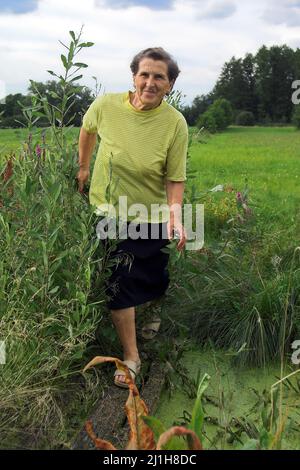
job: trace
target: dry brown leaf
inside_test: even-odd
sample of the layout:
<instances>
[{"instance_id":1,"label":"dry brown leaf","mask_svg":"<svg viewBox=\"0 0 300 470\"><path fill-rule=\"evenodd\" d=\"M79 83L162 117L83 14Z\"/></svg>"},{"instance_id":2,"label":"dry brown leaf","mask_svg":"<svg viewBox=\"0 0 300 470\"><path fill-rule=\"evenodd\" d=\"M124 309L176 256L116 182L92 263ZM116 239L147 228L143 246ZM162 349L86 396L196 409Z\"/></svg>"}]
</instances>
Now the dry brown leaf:
<instances>
[{"instance_id":1,"label":"dry brown leaf","mask_svg":"<svg viewBox=\"0 0 300 470\"><path fill-rule=\"evenodd\" d=\"M97 437L94 432L93 429L92 423L91 421L87 421L85 425L85 428L88 435L93 442L97 450L117 450L109 441L103 440Z\"/></svg>"},{"instance_id":2,"label":"dry brown leaf","mask_svg":"<svg viewBox=\"0 0 300 470\"><path fill-rule=\"evenodd\" d=\"M85 367L84 366L83 373L87 371L90 368L95 366L99 364L102 364L108 362L115 362L117 368L121 370L125 373L125 380L128 385L133 384L133 381L130 373L128 368L120 359L112 357L99 356L95 356Z\"/></svg>"},{"instance_id":3,"label":"dry brown leaf","mask_svg":"<svg viewBox=\"0 0 300 470\"><path fill-rule=\"evenodd\" d=\"M129 441L126 447L127 450L154 450L155 448L154 434L153 433L149 426L148 427L142 418L142 416L148 416L148 409L144 401L140 398L139 393L135 385L133 383L129 388L129 396L126 403L125 408L128 421L130 428L130 432Z\"/></svg>"},{"instance_id":4,"label":"dry brown leaf","mask_svg":"<svg viewBox=\"0 0 300 470\"><path fill-rule=\"evenodd\" d=\"M140 398L138 390L132 379L131 375L127 366L121 360L111 357L97 356L84 367L83 372L94 366L108 362L115 362L117 368L123 371L126 375L125 379L129 386L129 395L125 405L125 409L130 429L129 442L125 449L132 450L136 450L140 449L147 450L151 450L155 449L155 444L153 432L146 424L143 420L142 416L148 415L148 410L143 400ZM90 425L88 434L95 443L98 438L98 445L111 445L111 444L96 437ZM103 449L103 447L95 447L99 448Z\"/></svg>"},{"instance_id":5,"label":"dry brown leaf","mask_svg":"<svg viewBox=\"0 0 300 470\"><path fill-rule=\"evenodd\" d=\"M162 434L161 435L157 443L157 450L163 450L162 447L166 445L169 440L174 436L180 436L187 435L191 436L192 440L191 446L190 444L189 446L189 450L203 450L202 445L199 439L195 433L195 432L186 428L182 426L174 426L169 429Z\"/></svg>"}]
</instances>

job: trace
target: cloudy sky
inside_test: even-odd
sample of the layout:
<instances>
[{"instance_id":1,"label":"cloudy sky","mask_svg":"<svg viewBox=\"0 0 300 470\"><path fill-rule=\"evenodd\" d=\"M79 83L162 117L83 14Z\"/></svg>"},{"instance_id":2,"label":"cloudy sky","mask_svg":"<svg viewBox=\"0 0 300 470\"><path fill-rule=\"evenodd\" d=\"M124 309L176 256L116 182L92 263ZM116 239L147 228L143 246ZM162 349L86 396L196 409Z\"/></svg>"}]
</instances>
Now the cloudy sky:
<instances>
[{"instance_id":1,"label":"cloudy sky","mask_svg":"<svg viewBox=\"0 0 300 470\"><path fill-rule=\"evenodd\" d=\"M228 0L0 0L0 95L6 93L26 92L30 79L44 81L50 78L47 69L60 71L60 54L64 51L58 40L68 42L68 30L78 31L84 23L84 40L94 42L95 46L87 50L77 59L88 63L82 83L93 87L92 76L96 76L107 92L117 92L130 89L132 82L129 64L134 54L144 48L154 46L162 46L177 59L181 72L175 88L181 90L186 96L187 104L198 94L206 93L212 89L224 62L233 56L240 57L247 52L255 53L262 44L271 45L285 43L294 48L300 47L300 0L248 0L244 1Z\"/></svg>"}]
</instances>

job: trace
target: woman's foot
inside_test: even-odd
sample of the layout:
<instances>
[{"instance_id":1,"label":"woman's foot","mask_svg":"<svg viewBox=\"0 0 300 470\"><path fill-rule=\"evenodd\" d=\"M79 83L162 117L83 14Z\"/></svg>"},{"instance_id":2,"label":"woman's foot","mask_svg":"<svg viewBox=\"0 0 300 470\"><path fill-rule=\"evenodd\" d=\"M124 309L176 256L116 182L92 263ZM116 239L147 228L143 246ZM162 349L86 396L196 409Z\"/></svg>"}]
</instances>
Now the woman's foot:
<instances>
[{"instance_id":1,"label":"woman's foot","mask_svg":"<svg viewBox=\"0 0 300 470\"><path fill-rule=\"evenodd\" d=\"M127 366L128 368L133 381L135 381L136 376L139 374L141 367L141 362L139 357L134 359L124 359L123 361ZM121 370L117 369L114 374L114 384L122 388L128 388L128 384L126 382L126 377L125 373Z\"/></svg>"}]
</instances>

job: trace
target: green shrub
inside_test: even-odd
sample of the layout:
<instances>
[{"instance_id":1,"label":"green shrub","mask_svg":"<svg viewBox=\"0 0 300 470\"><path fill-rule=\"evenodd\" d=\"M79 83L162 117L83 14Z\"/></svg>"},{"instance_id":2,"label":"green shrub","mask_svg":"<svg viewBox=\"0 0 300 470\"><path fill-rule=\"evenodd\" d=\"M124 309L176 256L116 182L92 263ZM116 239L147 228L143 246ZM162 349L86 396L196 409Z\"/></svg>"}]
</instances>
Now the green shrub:
<instances>
[{"instance_id":1,"label":"green shrub","mask_svg":"<svg viewBox=\"0 0 300 470\"><path fill-rule=\"evenodd\" d=\"M26 123L23 115L20 114L20 115L4 117L5 116L2 116L0 124L0 128L19 128L21 127L26 125Z\"/></svg>"},{"instance_id":2,"label":"green shrub","mask_svg":"<svg viewBox=\"0 0 300 470\"><path fill-rule=\"evenodd\" d=\"M215 115L212 111L207 111L198 119L197 124L197 126L199 129L203 127L208 130L212 133L214 133L217 131L217 127Z\"/></svg>"},{"instance_id":3,"label":"green shrub","mask_svg":"<svg viewBox=\"0 0 300 470\"><path fill-rule=\"evenodd\" d=\"M233 112L231 104L227 99L222 98L215 101L212 106L214 110L222 110L223 112L223 119L221 124L225 127L222 128L224 128L228 126L232 123L233 116Z\"/></svg>"},{"instance_id":4,"label":"green shrub","mask_svg":"<svg viewBox=\"0 0 300 470\"><path fill-rule=\"evenodd\" d=\"M200 128L204 127L212 133L223 130L231 124L233 114L231 105L229 101L223 98L215 101L208 109L205 113L199 117L197 123L197 127Z\"/></svg>"},{"instance_id":5,"label":"green shrub","mask_svg":"<svg viewBox=\"0 0 300 470\"><path fill-rule=\"evenodd\" d=\"M249 111L242 111L237 115L236 120L236 124L242 126L253 126L255 123L255 118L253 113Z\"/></svg>"}]
</instances>

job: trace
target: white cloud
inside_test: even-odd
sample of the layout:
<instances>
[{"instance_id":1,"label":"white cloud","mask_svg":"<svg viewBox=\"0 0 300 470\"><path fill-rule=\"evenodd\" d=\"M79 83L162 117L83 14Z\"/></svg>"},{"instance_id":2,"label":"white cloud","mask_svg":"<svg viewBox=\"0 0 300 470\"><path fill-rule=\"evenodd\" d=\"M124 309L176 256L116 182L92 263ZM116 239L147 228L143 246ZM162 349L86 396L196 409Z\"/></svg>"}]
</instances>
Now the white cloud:
<instances>
[{"instance_id":1,"label":"white cloud","mask_svg":"<svg viewBox=\"0 0 300 470\"><path fill-rule=\"evenodd\" d=\"M223 1L207 1L205 7L201 9L203 10L196 16L200 19L218 19L216 20L227 18L233 15L237 9L235 2L226 0ZM197 4L200 5L202 4Z\"/></svg>"},{"instance_id":2,"label":"white cloud","mask_svg":"<svg viewBox=\"0 0 300 470\"><path fill-rule=\"evenodd\" d=\"M178 8L192 11L196 19L203 20L207 19L210 20L221 20L229 17L233 15L237 9L236 2L231 0L177 0L175 4Z\"/></svg>"},{"instance_id":3,"label":"white cloud","mask_svg":"<svg viewBox=\"0 0 300 470\"><path fill-rule=\"evenodd\" d=\"M86 50L79 59L88 64L89 68L85 70L84 84L93 85L92 76L96 76L107 91L122 91L131 86L132 81L129 64L134 54L144 48L152 46L162 46L174 56L182 70L175 87L182 90L190 102L196 95L210 91L214 85L223 64L233 56L239 57L248 52L255 53L262 44L294 44L297 39L297 28L284 24L273 24L266 22L264 14L273 4L272 0L252 0L252 2L242 2L207 0L198 1L190 0L176 0L172 9L166 10L149 9L145 6L133 6L123 9L115 9L97 6L94 0L73 0L70 8L70 0L39 0L37 10L24 14L0 13L0 60L1 66L0 79L5 83L7 92L26 92L30 78L41 82L51 78L46 69L59 70L62 47L57 40L68 41L68 30L79 30L84 23L84 39L95 42L95 46Z\"/></svg>"},{"instance_id":4,"label":"white cloud","mask_svg":"<svg viewBox=\"0 0 300 470\"><path fill-rule=\"evenodd\" d=\"M300 27L300 1L294 0L283 0L279 3L280 2L274 0L270 0L269 5L264 12L263 17L268 23L278 25L284 24L293 27Z\"/></svg>"}]
</instances>

